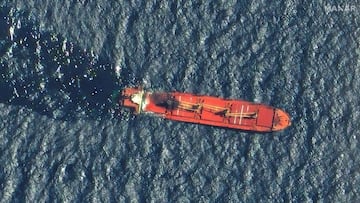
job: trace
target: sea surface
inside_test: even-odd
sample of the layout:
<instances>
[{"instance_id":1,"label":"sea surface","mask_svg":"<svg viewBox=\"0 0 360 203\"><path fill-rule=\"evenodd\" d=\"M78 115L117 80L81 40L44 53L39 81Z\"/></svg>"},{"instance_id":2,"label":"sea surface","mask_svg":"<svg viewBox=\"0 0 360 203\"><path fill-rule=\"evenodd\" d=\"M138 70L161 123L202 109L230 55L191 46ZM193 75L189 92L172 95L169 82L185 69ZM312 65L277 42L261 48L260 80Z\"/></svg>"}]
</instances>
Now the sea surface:
<instances>
[{"instance_id":1,"label":"sea surface","mask_svg":"<svg viewBox=\"0 0 360 203\"><path fill-rule=\"evenodd\" d=\"M1 0L0 8L0 202L360 202L360 1L323 1L305 2L296 0L274 1L237 1L233 0L195 1L174 1L56 0ZM114 94L123 88L140 84L149 91L180 91L260 102L284 109L292 116L292 126L281 132L263 134L170 121L149 115L134 116L115 105Z\"/></svg>"}]
</instances>

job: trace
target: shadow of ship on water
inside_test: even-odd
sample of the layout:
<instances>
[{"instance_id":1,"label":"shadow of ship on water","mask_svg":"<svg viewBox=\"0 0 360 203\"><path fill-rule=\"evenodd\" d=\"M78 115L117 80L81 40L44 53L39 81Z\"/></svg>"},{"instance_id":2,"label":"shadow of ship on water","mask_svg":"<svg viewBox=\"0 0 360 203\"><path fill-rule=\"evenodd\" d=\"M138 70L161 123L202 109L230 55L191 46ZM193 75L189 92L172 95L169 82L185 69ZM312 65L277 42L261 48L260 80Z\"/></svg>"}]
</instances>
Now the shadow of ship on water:
<instances>
[{"instance_id":1,"label":"shadow of ship on water","mask_svg":"<svg viewBox=\"0 0 360 203\"><path fill-rule=\"evenodd\" d=\"M123 69L119 78L114 71L114 64L109 64L111 56L97 56L90 51L83 50L59 35L48 32L41 32L39 28L34 22L29 22L29 18L27 14L0 7L0 27L2 27L0 34L0 102L8 104L21 106L32 109L41 114L55 119L68 120L75 119L79 117L85 117L93 119L100 119L105 116L114 115L116 108L116 102L113 101L113 93L120 89L127 84L126 79L131 78L136 78L127 70ZM100 53L107 53L103 51Z\"/></svg>"}]
</instances>

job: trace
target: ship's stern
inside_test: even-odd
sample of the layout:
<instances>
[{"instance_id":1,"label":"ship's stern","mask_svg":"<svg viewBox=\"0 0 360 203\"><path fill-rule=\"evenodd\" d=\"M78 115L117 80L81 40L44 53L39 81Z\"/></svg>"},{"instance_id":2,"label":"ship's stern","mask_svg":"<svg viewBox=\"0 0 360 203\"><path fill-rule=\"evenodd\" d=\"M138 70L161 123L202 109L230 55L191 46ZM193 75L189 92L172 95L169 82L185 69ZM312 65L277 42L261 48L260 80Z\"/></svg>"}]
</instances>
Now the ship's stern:
<instances>
[{"instance_id":1,"label":"ship's stern","mask_svg":"<svg viewBox=\"0 0 360 203\"><path fill-rule=\"evenodd\" d=\"M130 109L136 113L137 114L141 113L143 109L144 101L144 95L145 95L144 91L140 88L124 88L126 89L122 90L121 95L119 98L119 102L120 106L126 107Z\"/></svg>"}]
</instances>

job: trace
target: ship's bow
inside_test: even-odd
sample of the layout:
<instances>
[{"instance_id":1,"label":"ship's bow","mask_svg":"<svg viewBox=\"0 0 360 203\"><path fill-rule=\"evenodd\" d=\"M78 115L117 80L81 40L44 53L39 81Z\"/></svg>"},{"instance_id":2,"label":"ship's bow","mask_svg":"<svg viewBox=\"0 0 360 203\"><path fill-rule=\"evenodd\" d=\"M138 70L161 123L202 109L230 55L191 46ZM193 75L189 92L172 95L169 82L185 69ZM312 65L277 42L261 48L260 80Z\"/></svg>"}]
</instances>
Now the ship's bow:
<instances>
[{"instance_id":1,"label":"ship's bow","mask_svg":"<svg viewBox=\"0 0 360 203\"><path fill-rule=\"evenodd\" d=\"M291 120L289 114L288 114L284 111L280 109L276 109L275 111L273 123L273 128L272 126L273 131L279 131L284 129L290 126L291 124Z\"/></svg>"}]
</instances>

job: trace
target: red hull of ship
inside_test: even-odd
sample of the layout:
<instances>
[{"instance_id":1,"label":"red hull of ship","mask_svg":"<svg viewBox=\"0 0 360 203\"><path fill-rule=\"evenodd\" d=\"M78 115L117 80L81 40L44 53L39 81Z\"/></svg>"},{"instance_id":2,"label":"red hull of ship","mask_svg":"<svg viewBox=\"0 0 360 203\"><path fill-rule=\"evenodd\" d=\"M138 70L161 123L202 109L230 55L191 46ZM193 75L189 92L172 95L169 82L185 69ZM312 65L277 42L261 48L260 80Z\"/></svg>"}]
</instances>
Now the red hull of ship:
<instances>
[{"instance_id":1,"label":"red hull of ship","mask_svg":"<svg viewBox=\"0 0 360 203\"><path fill-rule=\"evenodd\" d=\"M139 88L125 88L122 92L119 101L120 105L133 109L134 113L149 112L159 115L167 119L186 122L243 130L261 132L269 132L282 130L291 125L290 118L287 113L280 109L266 105L240 100L225 99L216 97L197 95L186 93L177 92L165 93L159 93L145 92Z\"/></svg>"}]
</instances>

